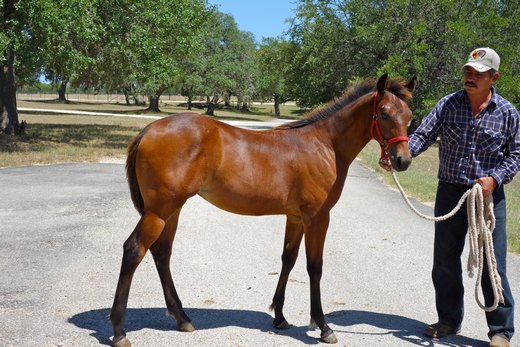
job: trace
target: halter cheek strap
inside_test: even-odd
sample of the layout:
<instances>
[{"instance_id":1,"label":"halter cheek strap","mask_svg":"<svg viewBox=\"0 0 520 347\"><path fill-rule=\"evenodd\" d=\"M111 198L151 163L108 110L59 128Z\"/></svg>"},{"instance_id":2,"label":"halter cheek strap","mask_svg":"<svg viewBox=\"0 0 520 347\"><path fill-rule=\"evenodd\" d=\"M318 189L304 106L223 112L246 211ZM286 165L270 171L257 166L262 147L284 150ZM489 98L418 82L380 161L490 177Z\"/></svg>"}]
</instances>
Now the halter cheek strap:
<instances>
[{"instance_id":1,"label":"halter cheek strap","mask_svg":"<svg viewBox=\"0 0 520 347\"><path fill-rule=\"evenodd\" d=\"M408 142L409 139L408 136L401 136L395 137L385 140L382 134L381 130L379 126L377 110L377 101L378 93L377 89L374 93L373 101L373 105L372 120L370 129L371 137L377 141L380 145L381 149L381 160L388 160L389 157L387 151L388 145L400 142Z\"/></svg>"}]
</instances>

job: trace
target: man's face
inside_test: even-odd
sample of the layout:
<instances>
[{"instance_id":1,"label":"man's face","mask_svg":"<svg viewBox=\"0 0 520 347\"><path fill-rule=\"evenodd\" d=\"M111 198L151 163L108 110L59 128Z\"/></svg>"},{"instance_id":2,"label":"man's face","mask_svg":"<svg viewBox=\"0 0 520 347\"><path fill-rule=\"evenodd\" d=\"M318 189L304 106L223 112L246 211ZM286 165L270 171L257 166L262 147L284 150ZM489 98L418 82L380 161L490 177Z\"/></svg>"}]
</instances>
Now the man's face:
<instances>
[{"instance_id":1,"label":"man's face","mask_svg":"<svg viewBox=\"0 0 520 347\"><path fill-rule=\"evenodd\" d=\"M498 71L492 77L489 71L484 72L480 72L471 67L467 66L464 69L464 88L468 94L483 94L489 92L491 86L495 83L498 78Z\"/></svg>"}]
</instances>

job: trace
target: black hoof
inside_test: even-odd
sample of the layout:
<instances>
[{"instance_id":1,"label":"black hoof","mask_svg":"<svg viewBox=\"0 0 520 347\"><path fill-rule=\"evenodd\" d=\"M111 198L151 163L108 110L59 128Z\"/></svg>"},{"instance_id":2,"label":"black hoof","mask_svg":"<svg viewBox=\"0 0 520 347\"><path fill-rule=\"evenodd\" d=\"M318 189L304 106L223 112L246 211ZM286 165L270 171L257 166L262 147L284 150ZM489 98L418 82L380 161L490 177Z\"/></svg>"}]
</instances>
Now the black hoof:
<instances>
[{"instance_id":1,"label":"black hoof","mask_svg":"<svg viewBox=\"0 0 520 347\"><path fill-rule=\"evenodd\" d=\"M292 325L290 324L284 319L282 322L277 324L276 322L273 322L273 326L277 329L281 330L285 330L289 329Z\"/></svg>"}]
</instances>

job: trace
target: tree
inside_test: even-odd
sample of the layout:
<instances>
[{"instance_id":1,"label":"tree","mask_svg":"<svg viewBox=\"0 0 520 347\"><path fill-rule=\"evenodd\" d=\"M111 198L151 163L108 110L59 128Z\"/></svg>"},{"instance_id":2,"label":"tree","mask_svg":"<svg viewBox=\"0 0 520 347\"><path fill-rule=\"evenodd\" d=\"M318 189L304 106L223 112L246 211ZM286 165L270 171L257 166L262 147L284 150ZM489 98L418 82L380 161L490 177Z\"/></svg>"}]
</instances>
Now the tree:
<instances>
[{"instance_id":1,"label":"tree","mask_svg":"<svg viewBox=\"0 0 520 347\"><path fill-rule=\"evenodd\" d=\"M205 0L139 0L135 1L125 0L97 0L98 11L104 32L94 50L96 58L82 76L78 78L81 84L99 89L105 88L111 90L120 89L125 93L132 92L147 95L149 102L148 111L159 112L159 98L168 89L179 84L185 73L181 65L193 59L202 46L202 28L212 10Z\"/></svg>"},{"instance_id":2,"label":"tree","mask_svg":"<svg viewBox=\"0 0 520 347\"><path fill-rule=\"evenodd\" d=\"M20 131L20 126L18 118L16 100L15 57L15 50L16 44L13 29L16 24L16 14L15 1L4 0L3 5L0 11L0 50L3 54L0 69L0 129L7 134L14 134Z\"/></svg>"},{"instance_id":3,"label":"tree","mask_svg":"<svg viewBox=\"0 0 520 347\"><path fill-rule=\"evenodd\" d=\"M0 12L0 50L1 54L0 85L0 129L7 134L16 134L22 130L18 117L16 99L17 86L35 82L44 67L47 67L46 71L57 71L57 67L61 64L69 71L75 70L84 65L79 63L85 54L83 44L95 29L90 26L92 0L74 0L57 2L52 0L3 0ZM72 31L71 19L77 23L79 29ZM71 48L74 43L75 51Z\"/></svg>"},{"instance_id":4,"label":"tree","mask_svg":"<svg viewBox=\"0 0 520 347\"><path fill-rule=\"evenodd\" d=\"M95 49L104 30L97 12L97 0L59 0L51 2L55 12L61 11L65 15L56 17L54 25L59 31L47 31L46 47L43 47L44 60L43 71L46 78L59 86L58 93L60 101L66 102L66 88L70 81L77 85L81 84L80 77L94 60L96 53Z\"/></svg>"},{"instance_id":5,"label":"tree","mask_svg":"<svg viewBox=\"0 0 520 347\"><path fill-rule=\"evenodd\" d=\"M274 100L275 117L280 117L280 104L289 100L285 79L288 69L291 63L288 59L291 47L289 42L279 38L265 38L257 51L256 57L258 69L257 89L256 96L264 100Z\"/></svg>"},{"instance_id":6,"label":"tree","mask_svg":"<svg viewBox=\"0 0 520 347\"><path fill-rule=\"evenodd\" d=\"M159 99L163 92L174 85L178 84L184 73L181 68L181 62L191 59L198 51L202 36L202 27L211 12L205 0L142 0L137 2L123 1L119 2L124 5L125 10L122 14L120 28L124 30L121 41L124 47L123 54L129 53L132 58L130 62L130 76L127 80L135 81L137 88L144 94L149 96L149 110L159 112Z\"/></svg>"},{"instance_id":7,"label":"tree","mask_svg":"<svg viewBox=\"0 0 520 347\"><path fill-rule=\"evenodd\" d=\"M291 63L285 77L288 92L294 97L299 105L310 107L328 101L342 92L353 76L364 74L363 67L352 62L352 46L350 42L352 28L349 27L348 18L340 7L346 1L322 1L302 0L296 10L296 16L289 21L291 25L287 35L290 46L288 58Z\"/></svg>"},{"instance_id":8,"label":"tree","mask_svg":"<svg viewBox=\"0 0 520 347\"><path fill-rule=\"evenodd\" d=\"M239 103L247 103L254 93L254 80L255 76L254 61L255 43L251 34L239 30L232 16L215 11L205 25L204 30L203 48L193 60L185 61L184 68L185 74L182 84L183 95L191 98L195 95L206 96L207 115L214 115L214 111L220 103L234 95L239 98Z\"/></svg>"}]
</instances>

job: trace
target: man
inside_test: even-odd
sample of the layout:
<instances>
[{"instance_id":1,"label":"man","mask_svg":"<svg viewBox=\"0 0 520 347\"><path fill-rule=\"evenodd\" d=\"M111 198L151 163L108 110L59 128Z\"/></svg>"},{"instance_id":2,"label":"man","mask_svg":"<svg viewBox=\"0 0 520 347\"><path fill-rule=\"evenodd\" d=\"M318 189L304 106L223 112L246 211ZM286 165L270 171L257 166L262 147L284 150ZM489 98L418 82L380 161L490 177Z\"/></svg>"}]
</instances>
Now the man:
<instances>
[{"instance_id":1,"label":"man","mask_svg":"<svg viewBox=\"0 0 520 347\"><path fill-rule=\"evenodd\" d=\"M478 48L471 53L464 67L464 89L442 98L410 137L409 146L412 156L416 157L439 139L439 158L438 185L434 212L436 216L444 215L454 208L462 195L476 183L482 185L484 197L493 196L496 224L493 234L493 244L505 302L492 312L486 312L491 347L508 347L514 332L514 301L506 274L507 243L506 238L506 205L503 185L511 181L520 168L520 117L514 106L496 92L494 85L499 77L500 58L494 50L489 48ZM435 292L438 322L427 327L424 333L428 337L439 338L460 332L463 315L463 287L461 257L468 225L466 208L462 208L457 214L445 221L435 223L434 258L432 276ZM494 299L487 266L483 267L482 287L486 305L490 306ZM382 167L388 169L383 162Z\"/></svg>"}]
</instances>

